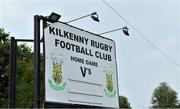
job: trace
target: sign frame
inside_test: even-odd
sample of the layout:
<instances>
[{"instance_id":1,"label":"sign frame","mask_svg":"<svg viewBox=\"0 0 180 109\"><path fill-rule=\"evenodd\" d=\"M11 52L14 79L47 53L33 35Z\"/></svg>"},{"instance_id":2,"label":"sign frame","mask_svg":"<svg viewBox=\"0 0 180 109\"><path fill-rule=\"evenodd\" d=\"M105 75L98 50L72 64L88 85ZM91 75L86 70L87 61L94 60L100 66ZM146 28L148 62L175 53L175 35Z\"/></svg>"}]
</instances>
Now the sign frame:
<instances>
[{"instance_id":1,"label":"sign frame","mask_svg":"<svg viewBox=\"0 0 180 109\"><path fill-rule=\"evenodd\" d=\"M119 92L118 77L117 63L116 58L116 48L115 41L109 38L104 37L100 35L90 32L74 26L68 24L63 22L58 22L56 23L61 23L62 24L70 27L74 29L77 29L79 32L79 30L85 32L89 34L94 35L97 37L99 37L109 41L112 41L114 45L113 44L114 48L114 53L115 65L115 69L116 73L115 71L116 75L115 73L116 76L116 80L115 78L116 81L117 93L118 98L117 99L119 103ZM63 107L63 104L68 105L70 105L72 108L72 105L79 107L79 106L82 107L80 106L84 107L85 106L90 107L88 106L93 107L98 107L100 106L92 105L86 105L74 103L66 103L53 101L49 101L45 99L45 104L49 104L49 103L52 104L50 103L61 104L56 106L58 106L58 107L62 105ZM46 92L46 88L45 89L45 94ZM45 55L46 57L46 53L45 51ZM48 25L47 29L49 27ZM45 37L45 32L44 34ZM108 107L111 108L113 107ZM45 31L45 29L43 30ZM46 87L48 86L44 86ZM49 105L45 105L47 106ZM102 107L104 107L103 105ZM45 74L46 76L46 73Z\"/></svg>"}]
</instances>

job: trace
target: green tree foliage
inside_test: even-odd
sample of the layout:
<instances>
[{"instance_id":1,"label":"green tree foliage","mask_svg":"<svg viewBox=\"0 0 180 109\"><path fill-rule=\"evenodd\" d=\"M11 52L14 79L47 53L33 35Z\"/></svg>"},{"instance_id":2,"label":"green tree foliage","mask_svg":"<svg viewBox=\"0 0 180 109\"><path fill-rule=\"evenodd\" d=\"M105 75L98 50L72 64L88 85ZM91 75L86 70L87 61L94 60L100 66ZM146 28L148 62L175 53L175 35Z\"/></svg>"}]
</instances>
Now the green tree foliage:
<instances>
[{"instance_id":1,"label":"green tree foliage","mask_svg":"<svg viewBox=\"0 0 180 109\"><path fill-rule=\"evenodd\" d=\"M166 82L162 82L154 91L152 97L152 107L155 108L177 108L178 106L177 94L175 90L171 89L171 88Z\"/></svg>"},{"instance_id":2,"label":"green tree foliage","mask_svg":"<svg viewBox=\"0 0 180 109\"><path fill-rule=\"evenodd\" d=\"M26 44L22 44L17 46L17 66L16 91L16 107L22 108L25 107L32 107L32 85L33 80L32 67L32 57L31 48L29 48ZM9 33L6 33L4 29L2 28L0 28L0 108L6 108L8 103L8 88L9 68L9 64L10 46Z\"/></svg>"},{"instance_id":3,"label":"green tree foliage","mask_svg":"<svg viewBox=\"0 0 180 109\"><path fill-rule=\"evenodd\" d=\"M19 60L26 60L24 61L28 62L32 61L32 55L31 48L29 48L26 44L22 44L18 46L17 47L17 56Z\"/></svg>"},{"instance_id":4,"label":"green tree foliage","mask_svg":"<svg viewBox=\"0 0 180 109\"><path fill-rule=\"evenodd\" d=\"M17 79L16 84L16 107L21 108L27 108L32 107L32 103L33 91L33 70L32 72L33 67L32 60L29 59L25 57L22 58L24 59L18 59L17 62L18 66L17 64L17 76L16 81ZM30 61L27 61L28 60Z\"/></svg>"},{"instance_id":5,"label":"green tree foliage","mask_svg":"<svg viewBox=\"0 0 180 109\"><path fill-rule=\"evenodd\" d=\"M6 33L3 28L0 28L0 107L7 107L6 105L7 103L8 89L7 85L8 87L8 81L9 67L8 62L9 64L9 33Z\"/></svg>"},{"instance_id":6,"label":"green tree foliage","mask_svg":"<svg viewBox=\"0 0 180 109\"><path fill-rule=\"evenodd\" d=\"M120 106L118 107L123 108L127 108L131 109L130 103L129 103L127 98L124 96L119 96L119 104Z\"/></svg>"},{"instance_id":7,"label":"green tree foliage","mask_svg":"<svg viewBox=\"0 0 180 109\"><path fill-rule=\"evenodd\" d=\"M178 108L180 108L180 102L178 102L177 107Z\"/></svg>"}]
</instances>

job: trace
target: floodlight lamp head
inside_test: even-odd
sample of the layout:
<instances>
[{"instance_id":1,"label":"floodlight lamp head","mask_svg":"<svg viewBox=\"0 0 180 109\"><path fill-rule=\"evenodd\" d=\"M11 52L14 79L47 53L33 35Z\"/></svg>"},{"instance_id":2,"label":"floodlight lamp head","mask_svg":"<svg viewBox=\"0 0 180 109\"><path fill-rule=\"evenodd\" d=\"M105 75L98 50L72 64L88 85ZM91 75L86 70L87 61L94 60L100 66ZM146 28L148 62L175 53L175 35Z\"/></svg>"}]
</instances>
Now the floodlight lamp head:
<instances>
[{"instance_id":1,"label":"floodlight lamp head","mask_svg":"<svg viewBox=\"0 0 180 109\"><path fill-rule=\"evenodd\" d=\"M62 15L60 15L56 13L52 12L50 15L50 16L47 17L47 20L52 23L57 22L61 16Z\"/></svg>"},{"instance_id":2,"label":"floodlight lamp head","mask_svg":"<svg viewBox=\"0 0 180 109\"><path fill-rule=\"evenodd\" d=\"M127 36L129 36L128 28L127 27L123 27L122 29L123 33Z\"/></svg>"},{"instance_id":3,"label":"floodlight lamp head","mask_svg":"<svg viewBox=\"0 0 180 109\"><path fill-rule=\"evenodd\" d=\"M100 21L98 17L98 14L95 12L94 11L91 15L91 18L95 21L99 22Z\"/></svg>"}]
</instances>

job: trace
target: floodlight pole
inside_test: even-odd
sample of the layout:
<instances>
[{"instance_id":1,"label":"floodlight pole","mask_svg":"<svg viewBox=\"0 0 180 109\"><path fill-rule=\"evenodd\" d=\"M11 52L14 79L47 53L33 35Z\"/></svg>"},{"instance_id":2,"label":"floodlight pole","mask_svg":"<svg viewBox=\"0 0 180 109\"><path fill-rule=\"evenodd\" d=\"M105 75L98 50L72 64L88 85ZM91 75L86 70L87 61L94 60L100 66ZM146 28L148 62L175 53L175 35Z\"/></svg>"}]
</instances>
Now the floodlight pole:
<instances>
[{"instance_id":1,"label":"floodlight pole","mask_svg":"<svg viewBox=\"0 0 180 109\"><path fill-rule=\"evenodd\" d=\"M89 16L93 14L89 14L84 16L83 16L70 21L66 22L67 23L68 23L81 19Z\"/></svg>"},{"instance_id":2,"label":"floodlight pole","mask_svg":"<svg viewBox=\"0 0 180 109\"><path fill-rule=\"evenodd\" d=\"M34 86L33 101L33 107L36 108L40 108L40 17L39 15L35 15L34 18Z\"/></svg>"},{"instance_id":3,"label":"floodlight pole","mask_svg":"<svg viewBox=\"0 0 180 109\"><path fill-rule=\"evenodd\" d=\"M93 13L80 17L70 21L64 23L69 23L75 21L86 17L91 16L91 17L94 21L99 22L98 15L96 14L98 13L94 12ZM92 16L94 15L98 16L97 17Z\"/></svg>"},{"instance_id":4,"label":"floodlight pole","mask_svg":"<svg viewBox=\"0 0 180 109\"><path fill-rule=\"evenodd\" d=\"M109 33L123 29L125 27L121 28L120 28L112 30L105 32L98 34L101 35Z\"/></svg>"},{"instance_id":5,"label":"floodlight pole","mask_svg":"<svg viewBox=\"0 0 180 109\"><path fill-rule=\"evenodd\" d=\"M117 31L122 29L123 33L127 36L129 36L128 29L126 26L121 28L120 28L108 31L98 34L99 35L101 35L113 32Z\"/></svg>"}]
</instances>

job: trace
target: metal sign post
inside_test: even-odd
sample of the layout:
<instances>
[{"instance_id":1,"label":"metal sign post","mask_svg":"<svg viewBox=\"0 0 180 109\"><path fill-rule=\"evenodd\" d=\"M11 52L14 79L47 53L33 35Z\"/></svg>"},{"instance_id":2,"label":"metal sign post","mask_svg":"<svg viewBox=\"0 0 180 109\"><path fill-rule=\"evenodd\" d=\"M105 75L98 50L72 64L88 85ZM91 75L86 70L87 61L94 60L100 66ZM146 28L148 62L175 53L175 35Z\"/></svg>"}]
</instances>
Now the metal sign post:
<instances>
[{"instance_id":1,"label":"metal sign post","mask_svg":"<svg viewBox=\"0 0 180 109\"><path fill-rule=\"evenodd\" d=\"M9 83L9 92L8 103L8 107L11 108L15 108L15 99L16 95L15 97L16 93L16 51L17 43L14 37L11 37L11 41L10 50L11 48L10 57L10 68Z\"/></svg>"},{"instance_id":2,"label":"metal sign post","mask_svg":"<svg viewBox=\"0 0 180 109\"><path fill-rule=\"evenodd\" d=\"M34 89L33 98L34 96L33 100L34 98L33 102L34 100L33 107L36 108L40 108L40 16L36 15L35 17L34 15Z\"/></svg>"},{"instance_id":3,"label":"metal sign post","mask_svg":"<svg viewBox=\"0 0 180 109\"><path fill-rule=\"evenodd\" d=\"M40 53L40 42L43 42L43 56L45 55L44 40L44 33L43 33L41 41L40 39L40 31L41 33L40 24L41 19L43 23L43 28L42 26L43 30L46 26L47 24L46 18L42 16L36 15L34 17L34 86L33 101L33 107L36 108L40 108L40 62L41 58Z\"/></svg>"}]
</instances>

